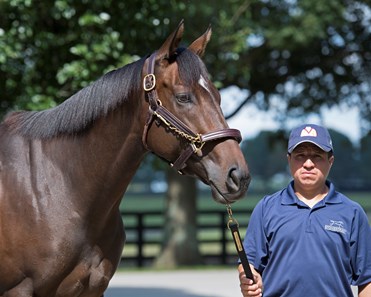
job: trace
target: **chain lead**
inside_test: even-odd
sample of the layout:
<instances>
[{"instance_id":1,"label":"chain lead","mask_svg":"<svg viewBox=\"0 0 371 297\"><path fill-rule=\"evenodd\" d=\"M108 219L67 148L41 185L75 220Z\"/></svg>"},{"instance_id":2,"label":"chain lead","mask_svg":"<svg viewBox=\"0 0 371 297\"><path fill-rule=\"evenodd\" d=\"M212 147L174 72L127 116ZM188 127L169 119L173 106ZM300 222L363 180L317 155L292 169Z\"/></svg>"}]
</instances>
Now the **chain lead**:
<instances>
[{"instance_id":1,"label":"chain lead","mask_svg":"<svg viewBox=\"0 0 371 297\"><path fill-rule=\"evenodd\" d=\"M227 225L228 229L232 229L230 227L230 225L233 223L237 225L238 228L239 226L239 224L237 220L233 217L233 213L231 207L231 205L229 204L226 205L228 216L228 220Z\"/></svg>"},{"instance_id":2,"label":"chain lead","mask_svg":"<svg viewBox=\"0 0 371 297\"><path fill-rule=\"evenodd\" d=\"M202 147L204 144L205 143L201 141L201 135L198 133L195 137L186 133L171 125L172 124L168 121L161 115L158 112L154 111L153 114L159 119L171 130L175 132L182 137L189 141L193 143L198 143L200 144L198 149L202 148Z\"/></svg>"},{"instance_id":3,"label":"chain lead","mask_svg":"<svg viewBox=\"0 0 371 297\"><path fill-rule=\"evenodd\" d=\"M232 205L228 204L225 206L227 207L227 211L229 218L233 217L232 208L231 210L231 206Z\"/></svg>"}]
</instances>

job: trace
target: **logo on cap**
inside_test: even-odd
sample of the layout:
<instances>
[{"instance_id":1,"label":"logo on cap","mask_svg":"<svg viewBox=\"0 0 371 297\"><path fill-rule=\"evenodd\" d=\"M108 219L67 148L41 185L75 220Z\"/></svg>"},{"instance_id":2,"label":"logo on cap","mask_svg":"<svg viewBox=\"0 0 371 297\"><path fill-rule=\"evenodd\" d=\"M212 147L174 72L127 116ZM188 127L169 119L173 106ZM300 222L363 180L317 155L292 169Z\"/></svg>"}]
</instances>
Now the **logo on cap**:
<instances>
[{"instance_id":1,"label":"logo on cap","mask_svg":"<svg viewBox=\"0 0 371 297\"><path fill-rule=\"evenodd\" d=\"M308 136L317 137L317 131L313 128L309 126L305 127L301 132L300 137L304 137Z\"/></svg>"},{"instance_id":2,"label":"logo on cap","mask_svg":"<svg viewBox=\"0 0 371 297\"><path fill-rule=\"evenodd\" d=\"M305 124L293 129L290 134L288 144L288 153L290 153L300 144L306 142L310 142L316 145L326 152L333 151L331 138L329 133L327 129L321 126L312 124Z\"/></svg>"}]
</instances>

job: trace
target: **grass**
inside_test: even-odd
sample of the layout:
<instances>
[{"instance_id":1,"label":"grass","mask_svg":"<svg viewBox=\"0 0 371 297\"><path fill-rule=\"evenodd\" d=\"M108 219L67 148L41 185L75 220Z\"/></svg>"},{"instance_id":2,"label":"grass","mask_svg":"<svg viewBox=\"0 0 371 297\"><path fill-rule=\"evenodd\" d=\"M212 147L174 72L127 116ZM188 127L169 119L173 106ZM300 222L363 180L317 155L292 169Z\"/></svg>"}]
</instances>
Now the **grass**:
<instances>
[{"instance_id":1,"label":"grass","mask_svg":"<svg viewBox=\"0 0 371 297\"><path fill-rule=\"evenodd\" d=\"M166 200L165 195L152 194L144 195L132 195L129 193L124 196L121 205L121 209L127 211L160 211L165 209L165 205ZM213 200L210 194L200 194L197 200L197 208L200 210L224 210L225 206L219 204ZM237 202L232 205L232 210L242 209L253 208L264 195L265 194L248 193L244 198ZM350 192L346 193L343 193L353 200L361 204L365 209L371 209L371 192Z\"/></svg>"}]
</instances>

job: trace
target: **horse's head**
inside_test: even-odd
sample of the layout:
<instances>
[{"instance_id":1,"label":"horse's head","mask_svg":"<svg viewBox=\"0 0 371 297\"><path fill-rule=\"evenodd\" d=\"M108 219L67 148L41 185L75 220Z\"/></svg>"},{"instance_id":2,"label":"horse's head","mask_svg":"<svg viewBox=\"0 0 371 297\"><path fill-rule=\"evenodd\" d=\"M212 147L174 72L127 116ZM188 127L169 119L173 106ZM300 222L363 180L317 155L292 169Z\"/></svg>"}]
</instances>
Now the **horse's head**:
<instances>
[{"instance_id":1,"label":"horse's head","mask_svg":"<svg viewBox=\"0 0 371 297\"><path fill-rule=\"evenodd\" d=\"M209 79L209 75L201 59L211 35L210 28L187 48L178 48L184 29L183 21L176 30L171 34L160 48L147 59L143 71L143 86L149 105L148 117L143 134L143 142L146 147L160 157L166 160L179 172L196 176L211 187L212 193L215 200L221 203L231 203L242 197L246 191L250 181L250 177L247 165L239 146L241 136L238 130L229 128L221 110L220 103L221 99L218 91Z\"/></svg>"}]
</instances>

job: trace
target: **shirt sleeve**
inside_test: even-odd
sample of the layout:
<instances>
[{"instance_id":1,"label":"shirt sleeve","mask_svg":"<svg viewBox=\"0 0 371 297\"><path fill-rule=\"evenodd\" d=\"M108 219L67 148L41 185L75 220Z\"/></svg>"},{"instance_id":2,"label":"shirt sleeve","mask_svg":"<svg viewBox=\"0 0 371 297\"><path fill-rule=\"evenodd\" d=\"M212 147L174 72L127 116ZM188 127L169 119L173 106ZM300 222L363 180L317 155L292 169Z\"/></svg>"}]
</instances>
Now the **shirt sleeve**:
<instances>
[{"instance_id":1,"label":"shirt sleeve","mask_svg":"<svg viewBox=\"0 0 371 297\"><path fill-rule=\"evenodd\" d=\"M352 285L357 286L366 284L371 282L371 228L369 224L367 216L362 207L356 208L350 241L351 257L351 263L353 272Z\"/></svg>"},{"instance_id":2,"label":"shirt sleeve","mask_svg":"<svg viewBox=\"0 0 371 297\"><path fill-rule=\"evenodd\" d=\"M250 219L248 225L245 237L243 242L246 253L249 263L253 265L255 269L262 273L266 266L268 258L268 244L264 228L263 219L263 205L264 199L262 199L256 206L253 211Z\"/></svg>"}]
</instances>

